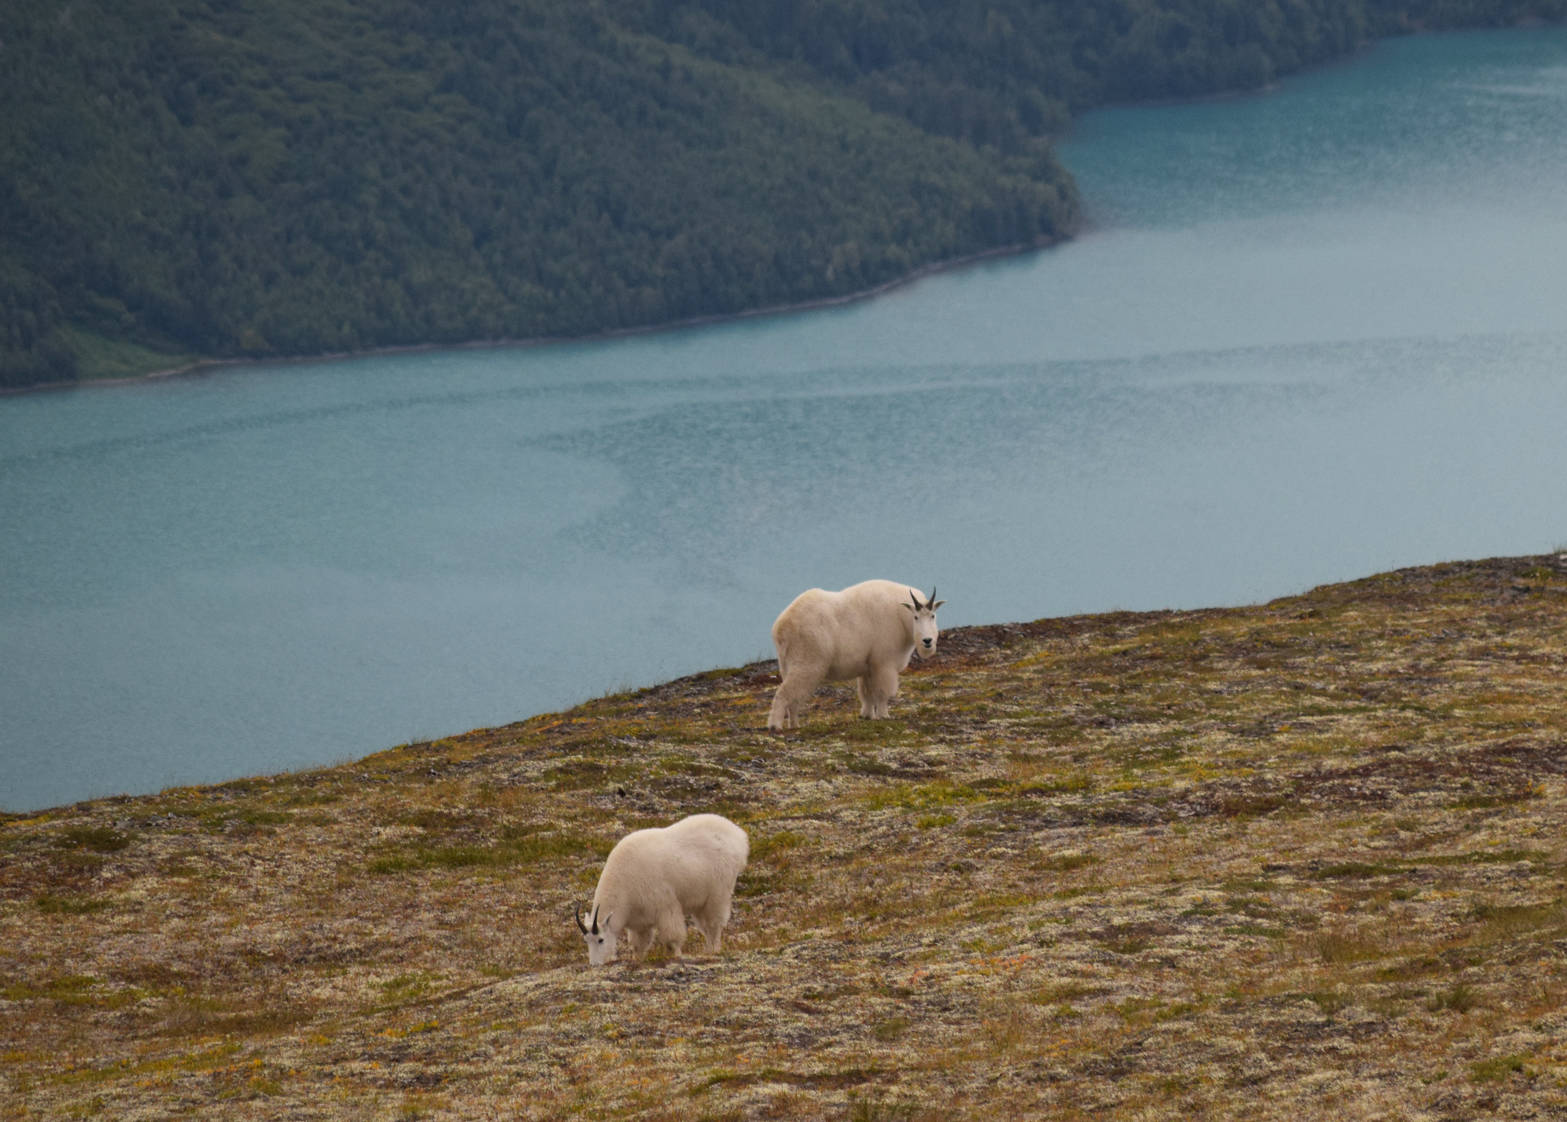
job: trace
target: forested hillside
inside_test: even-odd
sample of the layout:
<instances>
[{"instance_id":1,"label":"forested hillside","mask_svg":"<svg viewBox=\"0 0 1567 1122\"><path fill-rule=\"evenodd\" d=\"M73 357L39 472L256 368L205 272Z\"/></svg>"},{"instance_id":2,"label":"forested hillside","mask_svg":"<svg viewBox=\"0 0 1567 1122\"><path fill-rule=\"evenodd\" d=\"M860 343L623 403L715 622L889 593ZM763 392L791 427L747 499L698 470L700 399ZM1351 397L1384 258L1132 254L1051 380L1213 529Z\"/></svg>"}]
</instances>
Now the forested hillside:
<instances>
[{"instance_id":1,"label":"forested hillside","mask_svg":"<svg viewBox=\"0 0 1567 1122\"><path fill-rule=\"evenodd\" d=\"M187 0L10 0L0 7L0 387L151 368L191 356L293 355L418 343L576 335L850 294L954 257L1067 236L1077 217L1075 189L1048 146L1073 113L1102 102L1249 88L1382 35L1417 27L1563 18L1567 0L1104 0L756 0L603 0L593 5L487 0L451 5L355 0L286 0L238 5Z\"/></svg>"}]
</instances>

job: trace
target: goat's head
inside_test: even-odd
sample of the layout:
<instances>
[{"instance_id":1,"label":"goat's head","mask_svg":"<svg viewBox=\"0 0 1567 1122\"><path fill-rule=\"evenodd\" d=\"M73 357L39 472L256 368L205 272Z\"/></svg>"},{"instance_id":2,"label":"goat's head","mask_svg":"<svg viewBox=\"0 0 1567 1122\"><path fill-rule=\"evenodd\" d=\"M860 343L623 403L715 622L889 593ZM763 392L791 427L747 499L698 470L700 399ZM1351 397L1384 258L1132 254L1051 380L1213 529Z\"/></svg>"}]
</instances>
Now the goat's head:
<instances>
[{"instance_id":1,"label":"goat's head","mask_svg":"<svg viewBox=\"0 0 1567 1122\"><path fill-rule=\"evenodd\" d=\"M595 905L590 914L590 922L585 925L582 919L579 906L575 910L575 919L588 950L590 966L599 966L614 959L616 955L617 936L610 928L609 920L613 913L600 918L599 909Z\"/></svg>"},{"instance_id":2,"label":"goat's head","mask_svg":"<svg viewBox=\"0 0 1567 1122\"><path fill-rule=\"evenodd\" d=\"M902 606L912 612L912 632L914 640L914 655L922 659L935 653L938 635L936 612L944 602L935 599L935 587L929 597L922 602L917 592L910 590L910 601Z\"/></svg>"}]
</instances>

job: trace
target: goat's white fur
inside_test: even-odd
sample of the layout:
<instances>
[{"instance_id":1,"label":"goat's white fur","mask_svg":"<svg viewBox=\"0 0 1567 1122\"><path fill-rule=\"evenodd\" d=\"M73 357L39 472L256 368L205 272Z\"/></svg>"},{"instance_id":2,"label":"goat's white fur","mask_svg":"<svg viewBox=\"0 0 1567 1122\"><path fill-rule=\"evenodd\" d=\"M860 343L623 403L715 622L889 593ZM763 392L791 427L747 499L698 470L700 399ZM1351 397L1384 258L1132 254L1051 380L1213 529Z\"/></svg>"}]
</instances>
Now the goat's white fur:
<instances>
[{"instance_id":1,"label":"goat's white fur","mask_svg":"<svg viewBox=\"0 0 1567 1122\"><path fill-rule=\"evenodd\" d=\"M730 917L735 883L748 858L749 846L745 831L727 818L714 814L694 814L665 827L635 830L620 839L608 855L593 898L589 926L576 919L588 947L590 965L601 965L615 958L619 941L624 937L633 958L639 957L656 942L666 944L678 960L687 934L686 916L691 916L710 954L720 951L722 932Z\"/></svg>"},{"instance_id":2,"label":"goat's white fur","mask_svg":"<svg viewBox=\"0 0 1567 1122\"><path fill-rule=\"evenodd\" d=\"M898 674L908 666L911 656L927 657L935 653L937 637L936 611L942 603L903 583L872 579L836 592L813 588L798 595L778 617L772 628L781 679L768 716L769 729L797 728L811 696L823 681L856 678L862 718L887 718L891 699L898 693Z\"/></svg>"}]
</instances>

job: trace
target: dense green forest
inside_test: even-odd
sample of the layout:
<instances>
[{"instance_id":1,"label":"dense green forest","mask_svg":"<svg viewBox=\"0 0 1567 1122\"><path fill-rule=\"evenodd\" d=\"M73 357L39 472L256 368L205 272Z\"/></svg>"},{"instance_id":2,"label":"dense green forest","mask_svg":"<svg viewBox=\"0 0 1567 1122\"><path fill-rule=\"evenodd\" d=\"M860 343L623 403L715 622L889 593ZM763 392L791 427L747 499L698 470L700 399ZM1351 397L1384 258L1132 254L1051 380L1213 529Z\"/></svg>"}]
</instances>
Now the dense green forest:
<instances>
[{"instance_id":1,"label":"dense green forest","mask_svg":"<svg viewBox=\"0 0 1567 1122\"><path fill-rule=\"evenodd\" d=\"M420 343L580 335L852 294L953 258L1069 236L1077 219L1076 190L1049 145L1076 112L1110 102L1255 88L1300 67L1345 54L1371 38L1427 27L1479 26L1567 16L1567 0L733 0L472 0L459 4L357 0L7 0L0 8L0 387L149 369L194 357L298 355Z\"/></svg>"}]
</instances>

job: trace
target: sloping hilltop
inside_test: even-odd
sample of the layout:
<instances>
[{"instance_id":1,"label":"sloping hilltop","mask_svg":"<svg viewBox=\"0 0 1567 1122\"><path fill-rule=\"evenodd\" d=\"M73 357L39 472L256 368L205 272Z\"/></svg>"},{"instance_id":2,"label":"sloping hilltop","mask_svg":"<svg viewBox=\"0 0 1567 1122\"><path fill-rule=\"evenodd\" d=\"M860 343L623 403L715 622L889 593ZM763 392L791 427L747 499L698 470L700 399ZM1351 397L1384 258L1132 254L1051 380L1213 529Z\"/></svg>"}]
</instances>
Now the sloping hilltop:
<instances>
[{"instance_id":1,"label":"sloping hilltop","mask_svg":"<svg viewBox=\"0 0 1567 1122\"><path fill-rule=\"evenodd\" d=\"M1567 1108L1567 554L1410 569L1244 609L1104 615L950 631L934 663L910 671L890 722L860 722L848 690L821 697L806 729L780 737L761 729L775 677L770 663L709 673L505 727L397 749L334 769L85 804L0 823L0 1114L7 1118L997 1118L1547 1118ZM570 917L621 833L699 810L719 810L746 826L754 846L723 955L653 960L590 971Z\"/></svg>"}]
</instances>

